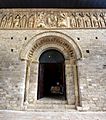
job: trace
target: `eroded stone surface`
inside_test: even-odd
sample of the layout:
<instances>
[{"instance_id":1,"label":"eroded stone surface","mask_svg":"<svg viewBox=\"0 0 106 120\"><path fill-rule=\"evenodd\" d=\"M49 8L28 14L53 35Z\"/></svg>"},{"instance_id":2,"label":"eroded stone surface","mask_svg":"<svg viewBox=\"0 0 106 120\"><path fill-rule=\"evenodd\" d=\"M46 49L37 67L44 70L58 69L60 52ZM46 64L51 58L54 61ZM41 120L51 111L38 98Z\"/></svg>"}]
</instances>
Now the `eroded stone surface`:
<instances>
[{"instance_id":1,"label":"eroded stone surface","mask_svg":"<svg viewBox=\"0 0 106 120\"><path fill-rule=\"evenodd\" d=\"M70 45L74 46L72 50L76 53L78 49L79 49L81 53L81 57L76 58L76 62L74 58L74 60L64 61L68 64L66 65L67 71L66 75L67 79L67 94L70 102L70 103L75 105L75 93L74 78L75 78L73 69L70 68L74 67L71 65L77 65L78 71L78 81L79 93L80 107L78 107L79 110L83 110L86 111L90 110L95 111L106 111L106 30L104 29L61 29L57 30L57 29L46 30L42 29L34 30L21 30L16 29L12 30L0 30L0 109L27 110L27 108L34 109L35 109L37 97L38 75L38 62L39 57L42 52L43 51L50 47L50 48L53 47L62 51L66 57L66 58L70 58L72 57L68 57L67 50L65 50L66 46L64 47L57 42L56 41L54 45L53 42L44 46L40 47L38 48L34 55L33 47L38 39L37 40L37 36L39 36L39 38L46 37L46 35L51 37L51 35L56 37L56 35L62 37L66 36L62 42L66 43L63 41L69 42ZM29 87L27 91L28 95L27 98L27 102L29 102L29 106L26 106L26 104L24 104L25 94L25 90L26 86L25 85L27 70L27 57L23 56L22 60L20 56L25 47L26 49L27 47L26 52L32 51L33 53L33 63L31 63L30 68L29 83ZM44 105L42 105L43 107L44 109ZM78 54L76 55L79 55L79 51ZM55 106L59 107L58 105ZM30 50L28 49L31 48ZM38 59L35 58L37 57Z\"/></svg>"}]
</instances>

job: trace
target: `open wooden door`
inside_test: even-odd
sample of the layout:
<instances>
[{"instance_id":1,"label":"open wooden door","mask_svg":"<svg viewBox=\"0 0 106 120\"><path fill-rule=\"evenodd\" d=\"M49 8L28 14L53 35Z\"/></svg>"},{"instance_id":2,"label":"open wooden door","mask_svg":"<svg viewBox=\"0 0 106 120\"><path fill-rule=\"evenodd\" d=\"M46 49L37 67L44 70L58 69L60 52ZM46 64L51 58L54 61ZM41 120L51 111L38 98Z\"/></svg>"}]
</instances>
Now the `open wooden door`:
<instances>
[{"instance_id":1,"label":"open wooden door","mask_svg":"<svg viewBox=\"0 0 106 120\"><path fill-rule=\"evenodd\" d=\"M64 57L59 51L51 49L52 50L48 50L43 53L42 54L39 59L39 68L38 85L38 90L37 99L39 99L45 97L53 97L55 98L56 97L64 99L63 98L67 99L66 98L66 93L65 72L65 65L64 61L65 61Z\"/></svg>"}]
</instances>

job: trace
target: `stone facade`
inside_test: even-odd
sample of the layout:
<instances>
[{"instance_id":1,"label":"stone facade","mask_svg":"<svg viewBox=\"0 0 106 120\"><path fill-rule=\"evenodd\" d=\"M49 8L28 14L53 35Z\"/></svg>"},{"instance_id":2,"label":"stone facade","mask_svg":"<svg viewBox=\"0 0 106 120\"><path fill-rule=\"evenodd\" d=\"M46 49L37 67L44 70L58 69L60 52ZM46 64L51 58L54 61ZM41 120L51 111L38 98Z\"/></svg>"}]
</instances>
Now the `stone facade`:
<instances>
[{"instance_id":1,"label":"stone facade","mask_svg":"<svg viewBox=\"0 0 106 120\"><path fill-rule=\"evenodd\" d=\"M25 110L35 110L39 108L43 109L46 108L53 109L59 108L68 109L75 108L79 110L83 110L104 111L106 110L106 10L57 10L49 9L51 10L21 9L13 9L9 10L1 9L0 12L0 109ZM64 55L65 59L65 68L66 86L66 90L67 100L59 102L55 101L41 101L37 100L38 81L39 59L40 55L45 51L52 48L60 51Z\"/></svg>"}]
</instances>

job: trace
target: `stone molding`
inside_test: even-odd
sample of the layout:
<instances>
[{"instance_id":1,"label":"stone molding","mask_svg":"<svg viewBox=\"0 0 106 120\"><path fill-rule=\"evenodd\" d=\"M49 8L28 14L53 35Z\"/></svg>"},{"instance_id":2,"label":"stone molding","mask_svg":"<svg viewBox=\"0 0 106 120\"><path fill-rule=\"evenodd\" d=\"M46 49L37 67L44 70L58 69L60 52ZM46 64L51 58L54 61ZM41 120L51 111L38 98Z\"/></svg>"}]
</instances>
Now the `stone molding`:
<instances>
[{"instance_id":1,"label":"stone molding","mask_svg":"<svg viewBox=\"0 0 106 120\"><path fill-rule=\"evenodd\" d=\"M76 44L74 40L65 34L60 32L54 31L50 31L52 32L43 32L39 34L38 34L30 39L22 49L20 53L20 59L23 60L32 60L34 63L34 60L38 61L39 57L39 55L41 55L43 51L49 49L54 48L62 51L59 52L62 52L63 56L64 54L65 59L70 59L69 56L73 59L78 59L82 58L82 54L81 50L77 44ZM36 57L37 55L37 59Z\"/></svg>"},{"instance_id":2,"label":"stone molding","mask_svg":"<svg viewBox=\"0 0 106 120\"><path fill-rule=\"evenodd\" d=\"M72 47L69 47L71 46L66 43L67 42L62 41L64 40L59 37L55 36L47 36L45 37L44 37L38 40L38 42L37 40L35 44L31 49L28 55L28 59L31 59L35 51L36 51L36 55L37 53L39 48L43 47L41 46L49 45L48 48L51 49L49 48L50 44L53 45L54 43L54 47L57 43L58 46L62 46L64 49L65 50L61 52L67 51L69 57L70 55L71 58L75 58L75 55Z\"/></svg>"},{"instance_id":3,"label":"stone molding","mask_svg":"<svg viewBox=\"0 0 106 120\"><path fill-rule=\"evenodd\" d=\"M104 9L68 9L0 9L0 29L63 29L63 28L67 29L71 29L88 28L106 28L106 10Z\"/></svg>"}]
</instances>

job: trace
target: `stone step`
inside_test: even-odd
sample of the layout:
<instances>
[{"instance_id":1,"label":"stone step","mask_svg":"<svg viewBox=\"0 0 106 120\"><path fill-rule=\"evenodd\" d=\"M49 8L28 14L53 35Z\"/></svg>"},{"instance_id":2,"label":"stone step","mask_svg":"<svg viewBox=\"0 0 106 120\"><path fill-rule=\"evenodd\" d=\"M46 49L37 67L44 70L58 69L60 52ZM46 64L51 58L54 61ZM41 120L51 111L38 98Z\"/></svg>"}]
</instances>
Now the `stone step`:
<instances>
[{"instance_id":1,"label":"stone step","mask_svg":"<svg viewBox=\"0 0 106 120\"><path fill-rule=\"evenodd\" d=\"M29 109L26 111L33 112L31 111L38 112L76 112L78 110L72 109L35 109L31 110L33 109Z\"/></svg>"},{"instance_id":2,"label":"stone step","mask_svg":"<svg viewBox=\"0 0 106 120\"><path fill-rule=\"evenodd\" d=\"M52 112L57 111L75 111L75 105L71 105L63 104L64 105L60 104L62 105L58 104L36 104L35 106L31 105L28 105L27 110L30 111L39 111L39 112L43 111L41 112L46 111L54 111Z\"/></svg>"},{"instance_id":3,"label":"stone step","mask_svg":"<svg viewBox=\"0 0 106 120\"><path fill-rule=\"evenodd\" d=\"M62 100L50 99L42 98L44 99L37 100L36 104L37 103L38 104L67 104L67 101L66 100Z\"/></svg>"}]
</instances>

